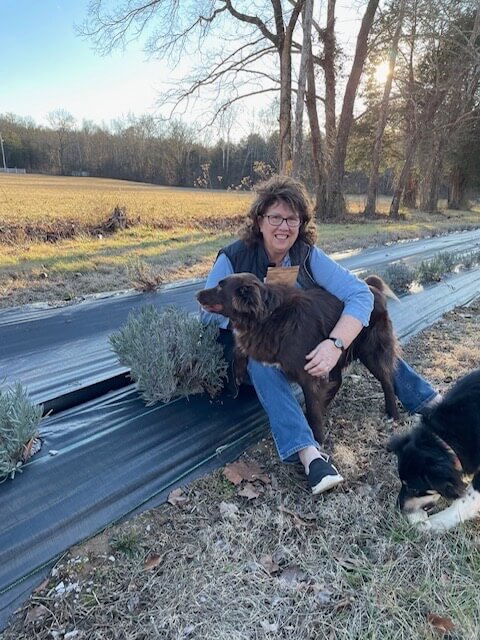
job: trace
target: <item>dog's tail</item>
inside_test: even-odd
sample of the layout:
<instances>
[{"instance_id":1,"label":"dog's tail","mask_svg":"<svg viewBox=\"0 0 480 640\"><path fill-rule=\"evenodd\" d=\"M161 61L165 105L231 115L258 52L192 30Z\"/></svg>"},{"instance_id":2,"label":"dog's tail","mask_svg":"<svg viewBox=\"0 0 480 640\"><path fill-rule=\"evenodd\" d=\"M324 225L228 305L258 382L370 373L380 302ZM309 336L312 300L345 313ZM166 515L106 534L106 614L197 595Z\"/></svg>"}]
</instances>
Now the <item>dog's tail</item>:
<instances>
[{"instance_id":1,"label":"dog's tail","mask_svg":"<svg viewBox=\"0 0 480 640\"><path fill-rule=\"evenodd\" d=\"M365 282L370 286L372 286L376 288L383 293L386 297L394 300L399 301L399 299L389 286L388 286L380 276L376 275L370 275L365 278Z\"/></svg>"}]
</instances>

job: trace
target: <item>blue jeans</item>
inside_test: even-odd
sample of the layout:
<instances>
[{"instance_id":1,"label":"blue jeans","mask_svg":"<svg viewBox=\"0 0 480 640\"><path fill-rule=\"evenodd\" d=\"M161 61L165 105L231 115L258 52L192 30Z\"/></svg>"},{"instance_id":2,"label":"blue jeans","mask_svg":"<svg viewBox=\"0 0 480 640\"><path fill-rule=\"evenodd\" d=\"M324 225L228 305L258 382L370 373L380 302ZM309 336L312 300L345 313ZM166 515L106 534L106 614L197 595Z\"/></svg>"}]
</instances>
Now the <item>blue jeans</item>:
<instances>
[{"instance_id":1,"label":"blue jeans","mask_svg":"<svg viewBox=\"0 0 480 640\"><path fill-rule=\"evenodd\" d=\"M247 370L258 397L269 419L273 438L281 461L298 461L298 451L309 446L318 446L307 420L291 386L284 373L276 367L265 365L249 358ZM394 382L395 392L405 409L412 413L418 412L436 396L436 390L404 361L400 359L395 375Z\"/></svg>"}]
</instances>

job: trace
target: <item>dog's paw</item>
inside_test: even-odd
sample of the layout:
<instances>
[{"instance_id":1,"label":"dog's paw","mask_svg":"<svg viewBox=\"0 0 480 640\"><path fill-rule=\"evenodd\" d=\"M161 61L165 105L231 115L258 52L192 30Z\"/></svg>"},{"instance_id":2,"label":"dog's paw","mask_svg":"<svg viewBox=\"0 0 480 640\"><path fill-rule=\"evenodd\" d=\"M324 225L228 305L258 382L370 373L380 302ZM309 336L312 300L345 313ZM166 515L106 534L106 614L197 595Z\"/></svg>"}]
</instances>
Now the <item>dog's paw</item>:
<instances>
[{"instance_id":1,"label":"dog's paw","mask_svg":"<svg viewBox=\"0 0 480 640\"><path fill-rule=\"evenodd\" d=\"M422 509L416 511L410 512L405 515L409 523L416 526L419 526L426 523L428 520L428 515L426 511Z\"/></svg>"}]
</instances>

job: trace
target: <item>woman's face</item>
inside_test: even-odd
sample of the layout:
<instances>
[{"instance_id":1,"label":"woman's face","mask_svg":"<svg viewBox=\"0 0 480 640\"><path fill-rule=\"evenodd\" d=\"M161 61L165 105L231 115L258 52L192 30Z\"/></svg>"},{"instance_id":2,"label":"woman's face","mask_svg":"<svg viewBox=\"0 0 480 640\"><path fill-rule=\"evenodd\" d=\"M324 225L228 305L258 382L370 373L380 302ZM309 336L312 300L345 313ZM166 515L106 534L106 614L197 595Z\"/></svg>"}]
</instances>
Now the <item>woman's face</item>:
<instances>
[{"instance_id":1,"label":"woman's face","mask_svg":"<svg viewBox=\"0 0 480 640\"><path fill-rule=\"evenodd\" d=\"M300 225L300 219L297 213L292 210L289 205L282 201L278 201L268 207L263 217L258 218L259 228L263 236L264 245L268 255L274 262L279 263L288 252L298 237Z\"/></svg>"}]
</instances>

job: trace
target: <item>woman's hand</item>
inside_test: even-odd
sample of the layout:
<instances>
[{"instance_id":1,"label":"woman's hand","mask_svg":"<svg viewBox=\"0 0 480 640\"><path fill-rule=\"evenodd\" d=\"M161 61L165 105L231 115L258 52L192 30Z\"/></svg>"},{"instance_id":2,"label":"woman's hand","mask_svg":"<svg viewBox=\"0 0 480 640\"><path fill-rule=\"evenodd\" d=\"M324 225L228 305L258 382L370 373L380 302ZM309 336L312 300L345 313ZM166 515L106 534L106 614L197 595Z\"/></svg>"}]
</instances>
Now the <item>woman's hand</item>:
<instances>
[{"instance_id":1,"label":"woman's hand","mask_svg":"<svg viewBox=\"0 0 480 640\"><path fill-rule=\"evenodd\" d=\"M340 349L335 346L332 340L327 339L323 341L309 353L306 355L306 359L310 361L305 365L304 369L309 373L315 377L328 377L329 372L335 367L342 353Z\"/></svg>"}]
</instances>

